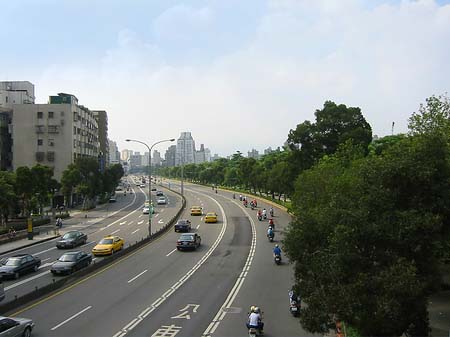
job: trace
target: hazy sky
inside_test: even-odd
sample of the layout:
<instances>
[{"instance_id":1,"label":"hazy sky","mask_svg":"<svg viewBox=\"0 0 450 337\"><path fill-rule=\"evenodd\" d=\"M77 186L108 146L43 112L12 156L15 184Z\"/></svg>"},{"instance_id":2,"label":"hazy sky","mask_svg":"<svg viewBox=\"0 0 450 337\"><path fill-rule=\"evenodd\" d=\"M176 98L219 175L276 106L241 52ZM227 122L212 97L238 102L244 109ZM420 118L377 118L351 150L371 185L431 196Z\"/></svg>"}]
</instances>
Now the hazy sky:
<instances>
[{"instance_id":1,"label":"hazy sky","mask_svg":"<svg viewBox=\"0 0 450 337\"><path fill-rule=\"evenodd\" d=\"M289 131L305 120L314 120L314 110L322 107L325 99L361 108L376 135L391 134L391 124L395 120L395 132L405 132L408 118L428 96L448 92L450 84L450 5L448 0L390 0L202 0L186 1L164 0L72 0L19 0L1 2L1 27L0 80L28 80L36 85L37 103L45 103L49 95L66 92L76 95L80 103L92 109L106 109L109 115L109 137L118 142L120 149L129 148L143 152L145 148L125 142L125 138L134 138L150 143L166 138L178 138L181 131L191 131L197 145L204 143L212 152L227 155L239 150L245 153L253 147L261 151L269 146L276 147L283 144ZM157 148L163 152L167 146Z\"/></svg>"}]
</instances>

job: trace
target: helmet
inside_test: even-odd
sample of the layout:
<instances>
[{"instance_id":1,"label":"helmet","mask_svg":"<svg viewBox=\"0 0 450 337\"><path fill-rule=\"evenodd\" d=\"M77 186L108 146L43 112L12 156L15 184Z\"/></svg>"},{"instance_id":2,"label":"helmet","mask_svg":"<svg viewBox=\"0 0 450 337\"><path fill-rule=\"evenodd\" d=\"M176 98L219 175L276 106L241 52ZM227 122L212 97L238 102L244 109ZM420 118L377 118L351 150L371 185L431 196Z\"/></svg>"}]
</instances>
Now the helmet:
<instances>
[{"instance_id":1,"label":"helmet","mask_svg":"<svg viewBox=\"0 0 450 337\"><path fill-rule=\"evenodd\" d=\"M259 307L255 307L254 310L255 313L259 313L260 311Z\"/></svg>"},{"instance_id":2,"label":"helmet","mask_svg":"<svg viewBox=\"0 0 450 337\"><path fill-rule=\"evenodd\" d=\"M255 312L256 308L255 306L251 306L250 310L251 312Z\"/></svg>"},{"instance_id":3,"label":"helmet","mask_svg":"<svg viewBox=\"0 0 450 337\"><path fill-rule=\"evenodd\" d=\"M274 246L277 248L280 246L277 244Z\"/></svg>"}]
</instances>

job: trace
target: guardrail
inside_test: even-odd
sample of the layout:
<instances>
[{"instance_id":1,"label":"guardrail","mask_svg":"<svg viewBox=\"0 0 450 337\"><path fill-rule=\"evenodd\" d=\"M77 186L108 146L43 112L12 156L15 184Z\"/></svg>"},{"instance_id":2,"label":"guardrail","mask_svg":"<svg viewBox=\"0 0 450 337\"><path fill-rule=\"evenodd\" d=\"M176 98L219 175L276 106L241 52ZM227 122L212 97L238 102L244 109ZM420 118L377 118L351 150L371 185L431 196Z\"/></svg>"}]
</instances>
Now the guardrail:
<instances>
[{"instance_id":1,"label":"guardrail","mask_svg":"<svg viewBox=\"0 0 450 337\"><path fill-rule=\"evenodd\" d=\"M21 307L39 299L45 295L52 293L64 287L68 287L76 282L81 278L93 272L101 269L110 263L123 257L156 240L171 228L184 210L186 205L186 198L176 191L170 190L172 192L181 196L182 200L182 205L176 215L169 220L166 225L161 228L156 232L146 238L142 239L120 251L109 257L104 258L98 262L94 261L91 265L68 276L57 279L53 278L53 282L40 288L36 287L33 291L22 296L16 297L10 301L0 305L0 312L3 314Z\"/></svg>"}]
</instances>

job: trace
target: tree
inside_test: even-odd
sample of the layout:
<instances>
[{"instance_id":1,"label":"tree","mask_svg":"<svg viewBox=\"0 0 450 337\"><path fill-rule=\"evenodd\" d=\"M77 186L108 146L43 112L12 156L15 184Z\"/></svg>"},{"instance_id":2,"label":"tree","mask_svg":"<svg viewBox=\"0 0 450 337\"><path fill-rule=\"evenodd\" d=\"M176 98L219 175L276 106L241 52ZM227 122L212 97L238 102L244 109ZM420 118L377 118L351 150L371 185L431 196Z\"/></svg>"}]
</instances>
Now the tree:
<instances>
[{"instance_id":1,"label":"tree","mask_svg":"<svg viewBox=\"0 0 450 337\"><path fill-rule=\"evenodd\" d=\"M296 169L298 173L313 166L323 156L335 153L340 144L344 143L348 140L352 140L353 144L363 146L366 150L372 139L372 130L362 114L360 108L356 107L348 107L344 104L336 105L334 102L326 101L322 110L316 110L315 114L316 122L312 124L309 120L299 124L295 130L290 130L288 137L288 146L292 152L291 157L291 162L295 164Z\"/></svg>"},{"instance_id":2,"label":"tree","mask_svg":"<svg viewBox=\"0 0 450 337\"><path fill-rule=\"evenodd\" d=\"M13 207L16 205L16 195L14 189L15 177L13 173L2 171L0 171L0 214L2 225L7 221L8 217L12 212Z\"/></svg>"},{"instance_id":3,"label":"tree","mask_svg":"<svg viewBox=\"0 0 450 337\"><path fill-rule=\"evenodd\" d=\"M399 336L405 333L416 336L428 336L427 296L434 291L440 276L438 268L439 244L450 221L449 190L450 172L449 147L444 136L437 135L427 137L417 136L405 138L388 147L380 155L372 154L366 157L366 148L362 145L356 146L347 142L333 155L324 157L317 165L301 174L296 182L294 196L292 200L295 217L289 228L284 242L285 250L295 265L296 285L308 306L302 310L300 317L303 327L312 332L326 332L336 318L347 322L357 329L362 336Z\"/></svg>"},{"instance_id":4,"label":"tree","mask_svg":"<svg viewBox=\"0 0 450 337\"><path fill-rule=\"evenodd\" d=\"M425 105L421 104L418 112L413 113L409 120L409 126L410 134L414 135L419 134L423 135L426 134L438 133L443 135L448 138L450 135L450 101L449 97L445 95L435 97L434 95L426 99Z\"/></svg>"},{"instance_id":5,"label":"tree","mask_svg":"<svg viewBox=\"0 0 450 337\"><path fill-rule=\"evenodd\" d=\"M33 184L32 185L32 194L36 197L39 207L39 213L42 214L42 210L44 206L49 203L50 197L52 194L52 188L57 187L53 178L53 171L50 167L37 164L30 169Z\"/></svg>"},{"instance_id":6,"label":"tree","mask_svg":"<svg viewBox=\"0 0 450 337\"><path fill-rule=\"evenodd\" d=\"M22 213L26 216L30 215L31 209L31 199L33 195L33 177L31 171L28 167L24 166L22 167L18 167L15 172L16 176L16 183L15 188L16 194L19 198L21 202L21 207Z\"/></svg>"}]
</instances>

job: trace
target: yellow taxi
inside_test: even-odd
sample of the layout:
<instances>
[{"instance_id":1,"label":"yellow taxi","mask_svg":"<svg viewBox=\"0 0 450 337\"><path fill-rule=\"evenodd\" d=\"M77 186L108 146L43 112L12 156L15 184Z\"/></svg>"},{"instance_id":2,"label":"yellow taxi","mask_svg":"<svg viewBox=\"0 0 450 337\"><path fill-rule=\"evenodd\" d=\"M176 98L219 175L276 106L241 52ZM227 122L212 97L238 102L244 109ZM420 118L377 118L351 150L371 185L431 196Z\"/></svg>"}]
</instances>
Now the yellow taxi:
<instances>
[{"instance_id":1,"label":"yellow taxi","mask_svg":"<svg viewBox=\"0 0 450 337\"><path fill-rule=\"evenodd\" d=\"M216 223L217 221L217 214L214 212L208 212L205 217L205 223Z\"/></svg>"},{"instance_id":2,"label":"yellow taxi","mask_svg":"<svg viewBox=\"0 0 450 337\"><path fill-rule=\"evenodd\" d=\"M191 215L202 215L202 208L199 206L192 206L190 212Z\"/></svg>"},{"instance_id":3,"label":"yellow taxi","mask_svg":"<svg viewBox=\"0 0 450 337\"><path fill-rule=\"evenodd\" d=\"M124 245L124 240L118 236L114 236L110 235L111 236L106 236L102 239L99 242L92 250L92 254L96 256L99 255L110 255L115 254L113 253L122 249Z\"/></svg>"}]
</instances>

